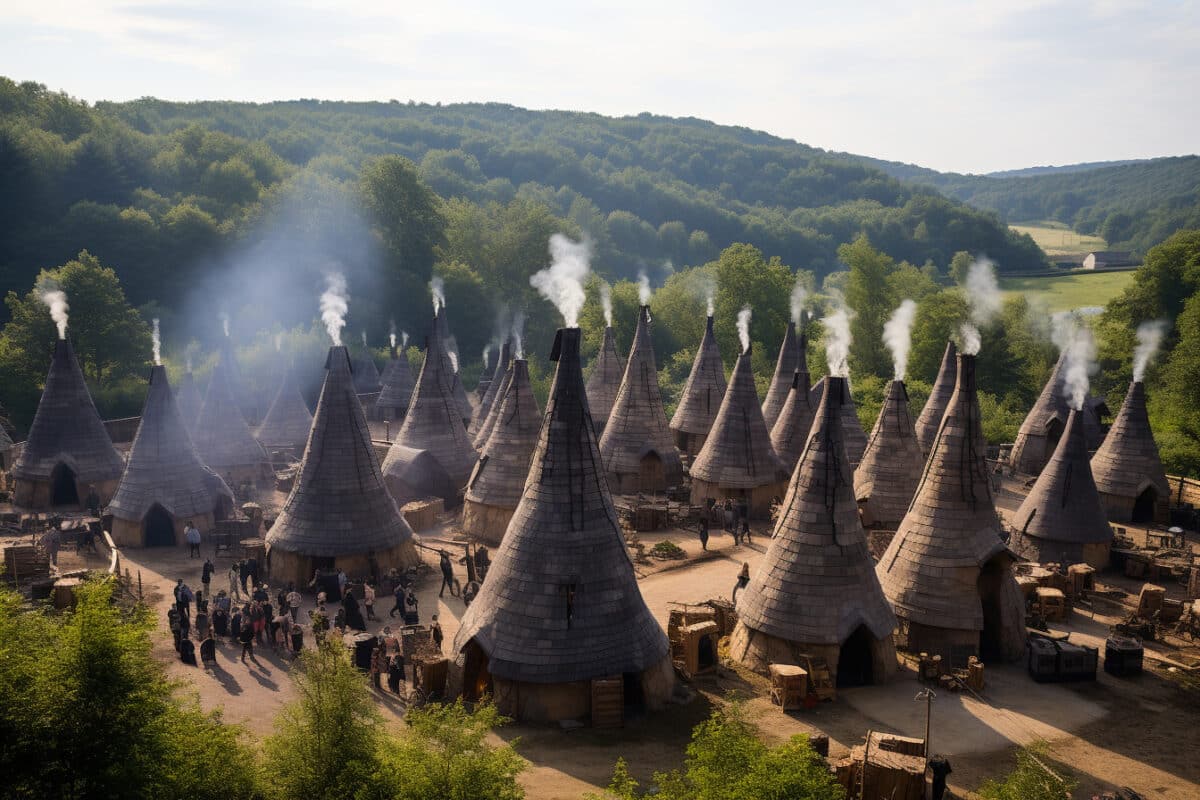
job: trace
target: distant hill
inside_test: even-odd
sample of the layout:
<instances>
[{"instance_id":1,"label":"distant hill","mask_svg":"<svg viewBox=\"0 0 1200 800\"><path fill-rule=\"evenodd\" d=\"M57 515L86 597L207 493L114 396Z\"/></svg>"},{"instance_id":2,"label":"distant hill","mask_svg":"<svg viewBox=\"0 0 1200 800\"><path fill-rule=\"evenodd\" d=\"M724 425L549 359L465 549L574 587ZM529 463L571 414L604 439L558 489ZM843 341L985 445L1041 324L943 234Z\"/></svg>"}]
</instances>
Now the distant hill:
<instances>
[{"instance_id":1,"label":"distant hill","mask_svg":"<svg viewBox=\"0 0 1200 800\"><path fill-rule=\"evenodd\" d=\"M1000 178L1011 177L1026 177L1040 175L1080 172L1112 166L1123 166L1133 164L1146 163L1152 159L1129 159L1098 162L1087 162L1058 166L1050 165L998 171L986 173L986 177Z\"/></svg>"}]
</instances>

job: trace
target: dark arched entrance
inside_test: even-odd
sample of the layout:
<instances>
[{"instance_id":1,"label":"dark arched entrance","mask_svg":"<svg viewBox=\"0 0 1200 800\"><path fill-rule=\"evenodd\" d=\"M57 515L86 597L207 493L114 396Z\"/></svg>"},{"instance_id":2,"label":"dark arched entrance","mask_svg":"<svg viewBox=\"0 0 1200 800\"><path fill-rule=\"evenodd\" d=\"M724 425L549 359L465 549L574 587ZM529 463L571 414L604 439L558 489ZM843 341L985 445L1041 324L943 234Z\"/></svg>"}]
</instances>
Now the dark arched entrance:
<instances>
[{"instance_id":1,"label":"dark arched entrance","mask_svg":"<svg viewBox=\"0 0 1200 800\"><path fill-rule=\"evenodd\" d=\"M146 514L143 521L144 537L144 543L145 547L170 546L176 546L174 521L168 512L160 505L154 504Z\"/></svg>"},{"instance_id":2,"label":"dark arched entrance","mask_svg":"<svg viewBox=\"0 0 1200 800\"><path fill-rule=\"evenodd\" d=\"M860 625L842 645L839 652L837 671L837 687L842 688L869 685L873 683L873 666L872 653L873 637L866 627Z\"/></svg>"},{"instance_id":3,"label":"dark arched entrance","mask_svg":"<svg viewBox=\"0 0 1200 800\"><path fill-rule=\"evenodd\" d=\"M1134 502L1131 518L1131 522L1137 524L1150 524L1154 522L1155 512L1155 507L1157 503L1157 492L1154 487L1150 486L1137 496Z\"/></svg>"},{"instance_id":4,"label":"dark arched entrance","mask_svg":"<svg viewBox=\"0 0 1200 800\"><path fill-rule=\"evenodd\" d=\"M654 451L650 451L641 458L639 464L639 491L646 493L655 493L661 491L665 486L665 472L662 458Z\"/></svg>"},{"instance_id":5,"label":"dark arched entrance","mask_svg":"<svg viewBox=\"0 0 1200 800\"><path fill-rule=\"evenodd\" d=\"M467 702L478 702L482 697L493 695L493 687L492 680L488 666L488 656L473 638L464 648L463 699Z\"/></svg>"},{"instance_id":6,"label":"dark arched entrance","mask_svg":"<svg viewBox=\"0 0 1200 800\"><path fill-rule=\"evenodd\" d=\"M1003 619L1001 600L1001 585L1006 573L1006 562L1003 556L998 555L989 560L982 568L976 584L982 607L983 617L983 628L980 633L979 648L979 655L984 662L1001 660L1002 654Z\"/></svg>"},{"instance_id":7,"label":"dark arched entrance","mask_svg":"<svg viewBox=\"0 0 1200 800\"><path fill-rule=\"evenodd\" d=\"M51 505L55 506L68 505L78 506L80 502L79 498L75 472L64 463L59 463L53 469L50 477L51 487Z\"/></svg>"}]
</instances>

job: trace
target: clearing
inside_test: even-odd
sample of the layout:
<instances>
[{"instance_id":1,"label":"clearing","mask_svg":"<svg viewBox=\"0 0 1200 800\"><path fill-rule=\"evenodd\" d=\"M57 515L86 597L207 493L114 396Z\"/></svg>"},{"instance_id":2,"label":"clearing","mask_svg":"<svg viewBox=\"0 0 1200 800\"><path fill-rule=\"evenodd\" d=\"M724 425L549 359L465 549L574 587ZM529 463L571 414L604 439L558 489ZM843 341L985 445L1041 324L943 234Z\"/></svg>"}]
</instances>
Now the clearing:
<instances>
[{"instance_id":1,"label":"clearing","mask_svg":"<svg viewBox=\"0 0 1200 800\"><path fill-rule=\"evenodd\" d=\"M1132 283L1136 271L1130 270L1117 272L1078 271L1045 277L1003 277L999 279L1000 288L1007 294L1023 294L1031 300L1042 301L1051 312L1091 307L1103 307Z\"/></svg>"},{"instance_id":2,"label":"clearing","mask_svg":"<svg viewBox=\"0 0 1200 800\"><path fill-rule=\"evenodd\" d=\"M1106 241L1099 236L1078 234L1062 223L1050 220L1033 221L1010 225L1009 227L1016 232L1030 235L1046 254L1050 256L1076 254L1109 249Z\"/></svg>"}]
</instances>

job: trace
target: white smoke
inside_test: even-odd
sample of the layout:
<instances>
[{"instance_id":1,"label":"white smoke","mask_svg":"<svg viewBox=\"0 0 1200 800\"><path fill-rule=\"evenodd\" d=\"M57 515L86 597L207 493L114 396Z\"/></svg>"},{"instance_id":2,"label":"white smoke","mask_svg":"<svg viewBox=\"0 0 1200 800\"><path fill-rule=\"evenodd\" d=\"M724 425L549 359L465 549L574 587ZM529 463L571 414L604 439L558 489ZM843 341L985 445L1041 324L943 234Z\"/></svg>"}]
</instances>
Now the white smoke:
<instances>
[{"instance_id":1,"label":"white smoke","mask_svg":"<svg viewBox=\"0 0 1200 800\"><path fill-rule=\"evenodd\" d=\"M797 327L801 326L802 322L802 315L808 300L808 292L797 276L791 292L790 301L790 308L791 318Z\"/></svg>"},{"instance_id":2,"label":"white smoke","mask_svg":"<svg viewBox=\"0 0 1200 800\"><path fill-rule=\"evenodd\" d=\"M917 308L917 304L912 299L905 299L893 313L889 320L885 323L883 333L883 341L891 352L894 366L894 376L896 380L905 380L908 358L911 345L911 330Z\"/></svg>"},{"instance_id":3,"label":"white smoke","mask_svg":"<svg viewBox=\"0 0 1200 800\"><path fill-rule=\"evenodd\" d=\"M1169 328L1168 323L1164 320L1143 321L1138 327L1136 333L1138 344L1134 350L1133 379L1138 382L1143 380L1146 368L1157 352Z\"/></svg>"},{"instance_id":4,"label":"white smoke","mask_svg":"<svg viewBox=\"0 0 1200 800\"><path fill-rule=\"evenodd\" d=\"M218 315L222 325L224 336L228 338L230 335L230 317L228 313L222 310Z\"/></svg>"},{"instance_id":5,"label":"white smoke","mask_svg":"<svg viewBox=\"0 0 1200 800\"><path fill-rule=\"evenodd\" d=\"M713 294L709 293L706 297L706 316L710 317L714 316L715 308L715 298Z\"/></svg>"},{"instance_id":6,"label":"white smoke","mask_svg":"<svg viewBox=\"0 0 1200 800\"><path fill-rule=\"evenodd\" d=\"M274 345L276 352L281 352L284 337L282 333L277 333L274 337Z\"/></svg>"},{"instance_id":7,"label":"white smoke","mask_svg":"<svg viewBox=\"0 0 1200 800\"><path fill-rule=\"evenodd\" d=\"M1096 348L1091 329L1081 324L1079 317L1070 312L1062 312L1053 316L1052 323L1052 339L1064 357L1063 389L1067 396L1071 408L1081 410L1088 393L1090 382L1090 375L1096 371Z\"/></svg>"},{"instance_id":8,"label":"white smoke","mask_svg":"<svg viewBox=\"0 0 1200 800\"><path fill-rule=\"evenodd\" d=\"M47 282L38 288L39 299L48 307L51 317L56 324L59 339L65 339L68 324L69 310L66 293L60 289L52 282Z\"/></svg>"},{"instance_id":9,"label":"white smoke","mask_svg":"<svg viewBox=\"0 0 1200 800\"><path fill-rule=\"evenodd\" d=\"M1000 310L1002 305L1002 296L995 274L993 261L982 257L977 259L970 265L964 285L968 302L970 318L960 329L963 354L977 355L981 345L980 328L988 325Z\"/></svg>"},{"instance_id":10,"label":"white smoke","mask_svg":"<svg viewBox=\"0 0 1200 800\"><path fill-rule=\"evenodd\" d=\"M433 304L433 310L435 315L446 305L444 281L441 277L435 276L430 280L429 286Z\"/></svg>"},{"instance_id":11,"label":"white smoke","mask_svg":"<svg viewBox=\"0 0 1200 800\"><path fill-rule=\"evenodd\" d=\"M368 339L367 334L364 329L361 333L361 339L363 347L366 348L368 347Z\"/></svg>"},{"instance_id":12,"label":"white smoke","mask_svg":"<svg viewBox=\"0 0 1200 800\"><path fill-rule=\"evenodd\" d=\"M606 282L601 284L599 291L606 327L612 327L613 313L611 291L611 286Z\"/></svg>"},{"instance_id":13,"label":"white smoke","mask_svg":"<svg viewBox=\"0 0 1200 800\"><path fill-rule=\"evenodd\" d=\"M555 306L562 316L566 327L578 327L578 317L585 300L584 282L590 270L590 247L587 242L575 242L563 235L556 233L550 237L549 246L552 262L548 268L539 271L530 277L530 284Z\"/></svg>"},{"instance_id":14,"label":"white smoke","mask_svg":"<svg viewBox=\"0 0 1200 800\"><path fill-rule=\"evenodd\" d=\"M831 313L826 315L822 320L825 334L825 345L829 374L833 377L849 378L848 359L851 342L850 318L849 314L845 308L837 308Z\"/></svg>"},{"instance_id":15,"label":"white smoke","mask_svg":"<svg viewBox=\"0 0 1200 800\"><path fill-rule=\"evenodd\" d=\"M409 336L406 331L401 331L401 347L402 349L407 347L407 343L409 339Z\"/></svg>"},{"instance_id":16,"label":"white smoke","mask_svg":"<svg viewBox=\"0 0 1200 800\"><path fill-rule=\"evenodd\" d=\"M743 353L748 352L750 348L750 325L752 314L752 310L748 304L738 312L736 326Z\"/></svg>"},{"instance_id":17,"label":"white smoke","mask_svg":"<svg viewBox=\"0 0 1200 800\"><path fill-rule=\"evenodd\" d=\"M652 296L652 291L649 278L644 269L639 271L637 276L638 284L638 288L639 304L643 306L648 306Z\"/></svg>"},{"instance_id":18,"label":"white smoke","mask_svg":"<svg viewBox=\"0 0 1200 800\"><path fill-rule=\"evenodd\" d=\"M322 320L329 336L335 346L341 346L341 331L345 324L345 317L348 311L348 296L346 278L339 272L331 272L326 274L326 290L321 296L319 302Z\"/></svg>"},{"instance_id":19,"label":"white smoke","mask_svg":"<svg viewBox=\"0 0 1200 800\"><path fill-rule=\"evenodd\" d=\"M457 374L459 371L458 356L457 352L453 351L447 351L447 353L453 372Z\"/></svg>"},{"instance_id":20,"label":"white smoke","mask_svg":"<svg viewBox=\"0 0 1200 800\"><path fill-rule=\"evenodd\" d=\"M394 318L389 321L389 341L391 349L395 349L397 345L397 330Z\"/></svg>"},{"instance_id":21,"label":"white smoke","mask_svg":"<svg viewBox=\"0 0 1200 800\"><path fill-rule=\"evenodd\" d=\"M482 363L486 370L492 346L492 342L490 342L484 346L482 353Z\"/></svg>"},{"instance_id":22,"label":"white smoke","mask_svg":"<svg viewBox=\"0 0 1200 800\"><path fill-rule=\"evenodd\" d=\"M511 327L511 334L513 354L513 358L521 359L524 358L523 340L523 330L525 322L525 315L523 311L517 311L513 317Z\"/></svg>"},{"instance_id":23,"label":"white smoke","mask_svg":"<svg viewBox=\"0 0 1200 800\"><path fill-rule=\"evenodd\" d=\"M155 366L161 366L161 346L160 323L160 319L156 317L152 319L152 343L153 361Z\"/></svg>"}]
</instances>

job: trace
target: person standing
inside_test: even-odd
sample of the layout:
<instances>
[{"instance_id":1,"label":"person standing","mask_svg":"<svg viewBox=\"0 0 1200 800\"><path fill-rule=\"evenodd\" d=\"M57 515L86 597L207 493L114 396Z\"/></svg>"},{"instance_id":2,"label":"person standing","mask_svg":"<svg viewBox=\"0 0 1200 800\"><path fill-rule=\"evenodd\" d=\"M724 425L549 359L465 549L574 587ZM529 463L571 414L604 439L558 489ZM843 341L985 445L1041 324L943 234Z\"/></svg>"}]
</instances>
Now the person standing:
<instances>
[{"instance_id":1,"label":"person standing","mask_svg":"<svg viewBox=\"0 0 1200 800\"><path fill-rule=\"evenodd\" d=\"M289 590L286 597L287 605L291 615L293 622L297 621L299 612L302 602L302 596L293 585L289 585Z\"/></svg>"},{"instance_id":2,"label":"person standing","mask_svg":"<svg viewBox=\"0 0 1200 800\"><path fill-rule=\"evenodd\" d=\"M388 688L393 694L400 695L400 683L404 681L404 665L403 656L399 654L395 654L388 659Z\"/></svg>"},{"instance_id":3,"label":"person standing","mask_svg":"<svg viewBox=\"0 0 1200 800\"><path fill-rule=\"evenodd\" d=\"M394 598L394 606L389 613L389 618L394 618L397 613L400 613L403 620L405 597L405 590L403 584L397 583L393 592Z\"/></svg>"},{"instance_id":4,"label":"person standing","mask_svg":"<svg viewBox=\"0 0 1200 800\"><path fill-rule=\"evenodd\" d=\"M370 663L370 676L372 685L377 691L381 691L381 680L382 676L386 671L386 667L384 662L383 651L382 647L376 646L372 652Z\"/></svg>"},{"instance_id":5,"label":"person standing","mask_svg":"<svg viewBox=\"0 0 1200 800\"><path fill-rule=\"evenodd\" d=\"M191 520L186 523L184 534L185 540L189 547L189 558L200 558L200 550L201 538L200 533Z\"/></svg>"},{"instance_id":6,"label":"person standing","mask_svg":"<svg viewBox=\"0 0 1200 800\"><path fill-rule=\"evenodd\" d=\"M252 660L254 656L253 649L253 644L255 636L255 631L251 625L243 625L239 631L238 638L242 645L242 651L240 659L244 663L248 655Z\"/></svg>"},{"instance_id":7,"label":"person standing","mask_svg":"<svg viewBox=\"0 0 1200 800\"><path fill-rule=\"evenodd\" d=\"M741 538L746 545L750 544L751 531L748 517L743 517L741 521Z\"/></svg>"},{"instance_id":8,"label":"person standing","mask_svg":"<svg viewBox=\"0 0 1200 800\"><path fill-rule=\"evenodd\" d=\"M337 572L337 579L339 594L339 596L345 593L348 582L348 577L343 569L339 568Z\"/></svg>"},{"instance_id":9,"label":"person standing","mask_svg":"<svg viewBox=\"0 0 1200 800\"><path fill-rule=\"evenodd\" d=\"M431 633L434 644L439 652L440 654L442 651L442 644L444 639L444 635L438 619L438 615L433 613L431 624Z\"/></svg>"},{"instance_id":10,"label":"person standing","mask_svg":"<svg viewBox=\"0 0 1200 800\"><path fill-rule=\"evenodd\" d=\"M190 607L191 603L194 599L194 593L186 583L181 579L178 586L179 590L178 599L182 617L190 617Z\"/></svg>"},{"instance_id":11,"label":"person standing","mask_svg":"<svg viewBox=\"0 0 1200 800\"><path fill-rule=\"evenodd\" d=\"M202 570L202 580L203 590L206 596L211 596L211 592L210 588L212 577L216 569L210 559L206 558Z\"/></svg>"},{"instance_id":12,"label":"person standing","mask_svg":"<svg viewBox=\"0 0 1200 800\"><path fill-rule=\"evenodd\" d=\"M41 537L41 545L46 551L50 561L53 566L57 567L58 563L58 555L61 548L62 540L61 535L57 528L52 528Z\"/></svg>"},{"instance_id":13,"label":"person standing","mask_svg":"<svg viewBox=\"0 0 1200 800\"><path fill-rule=\"evenodd\" d=\"M707 519L702 516L699 523L699 537L703 551L707 551L707 545L709 538L709 524Z\"/></svg>"},{"instance_id":14,"label":"person standing","mask_svg":"<svg viewBox=\"0 0 1200 800\"><path fill-rule=\"evenodd\" d=\"M250 576L250 566L249 559L243 559L237 563L239 577L239 581L241 589L241 593L248 597L249 593L247 581Z\"/></svg>"},{"instance_id":15,"label":"person standing","mask_svg":"<svg viewBox=\"0 0 1200 800\"><path fill-rule=\"evenodd\" d=\"M443 550L440 553L440 567L442 575L442 582L439 594L439 598L443 597L445 589L449 586L452 596L454 596L454 590L453 586L454 582L453 567L449 554Z\"/></svg>"},{"instance_id":16,"label":"person standing","mask_svg":"<svg viewBox=\"0 0 1200 800\"><path fill-rule=\"evenodd\" d=\"M366 620L373 621L377 619L374 613L374 606L376 598L376 590L370 581L363 583L363 592L364 598L363 603L366 609Z\"/></svg>"}]
</instances>

